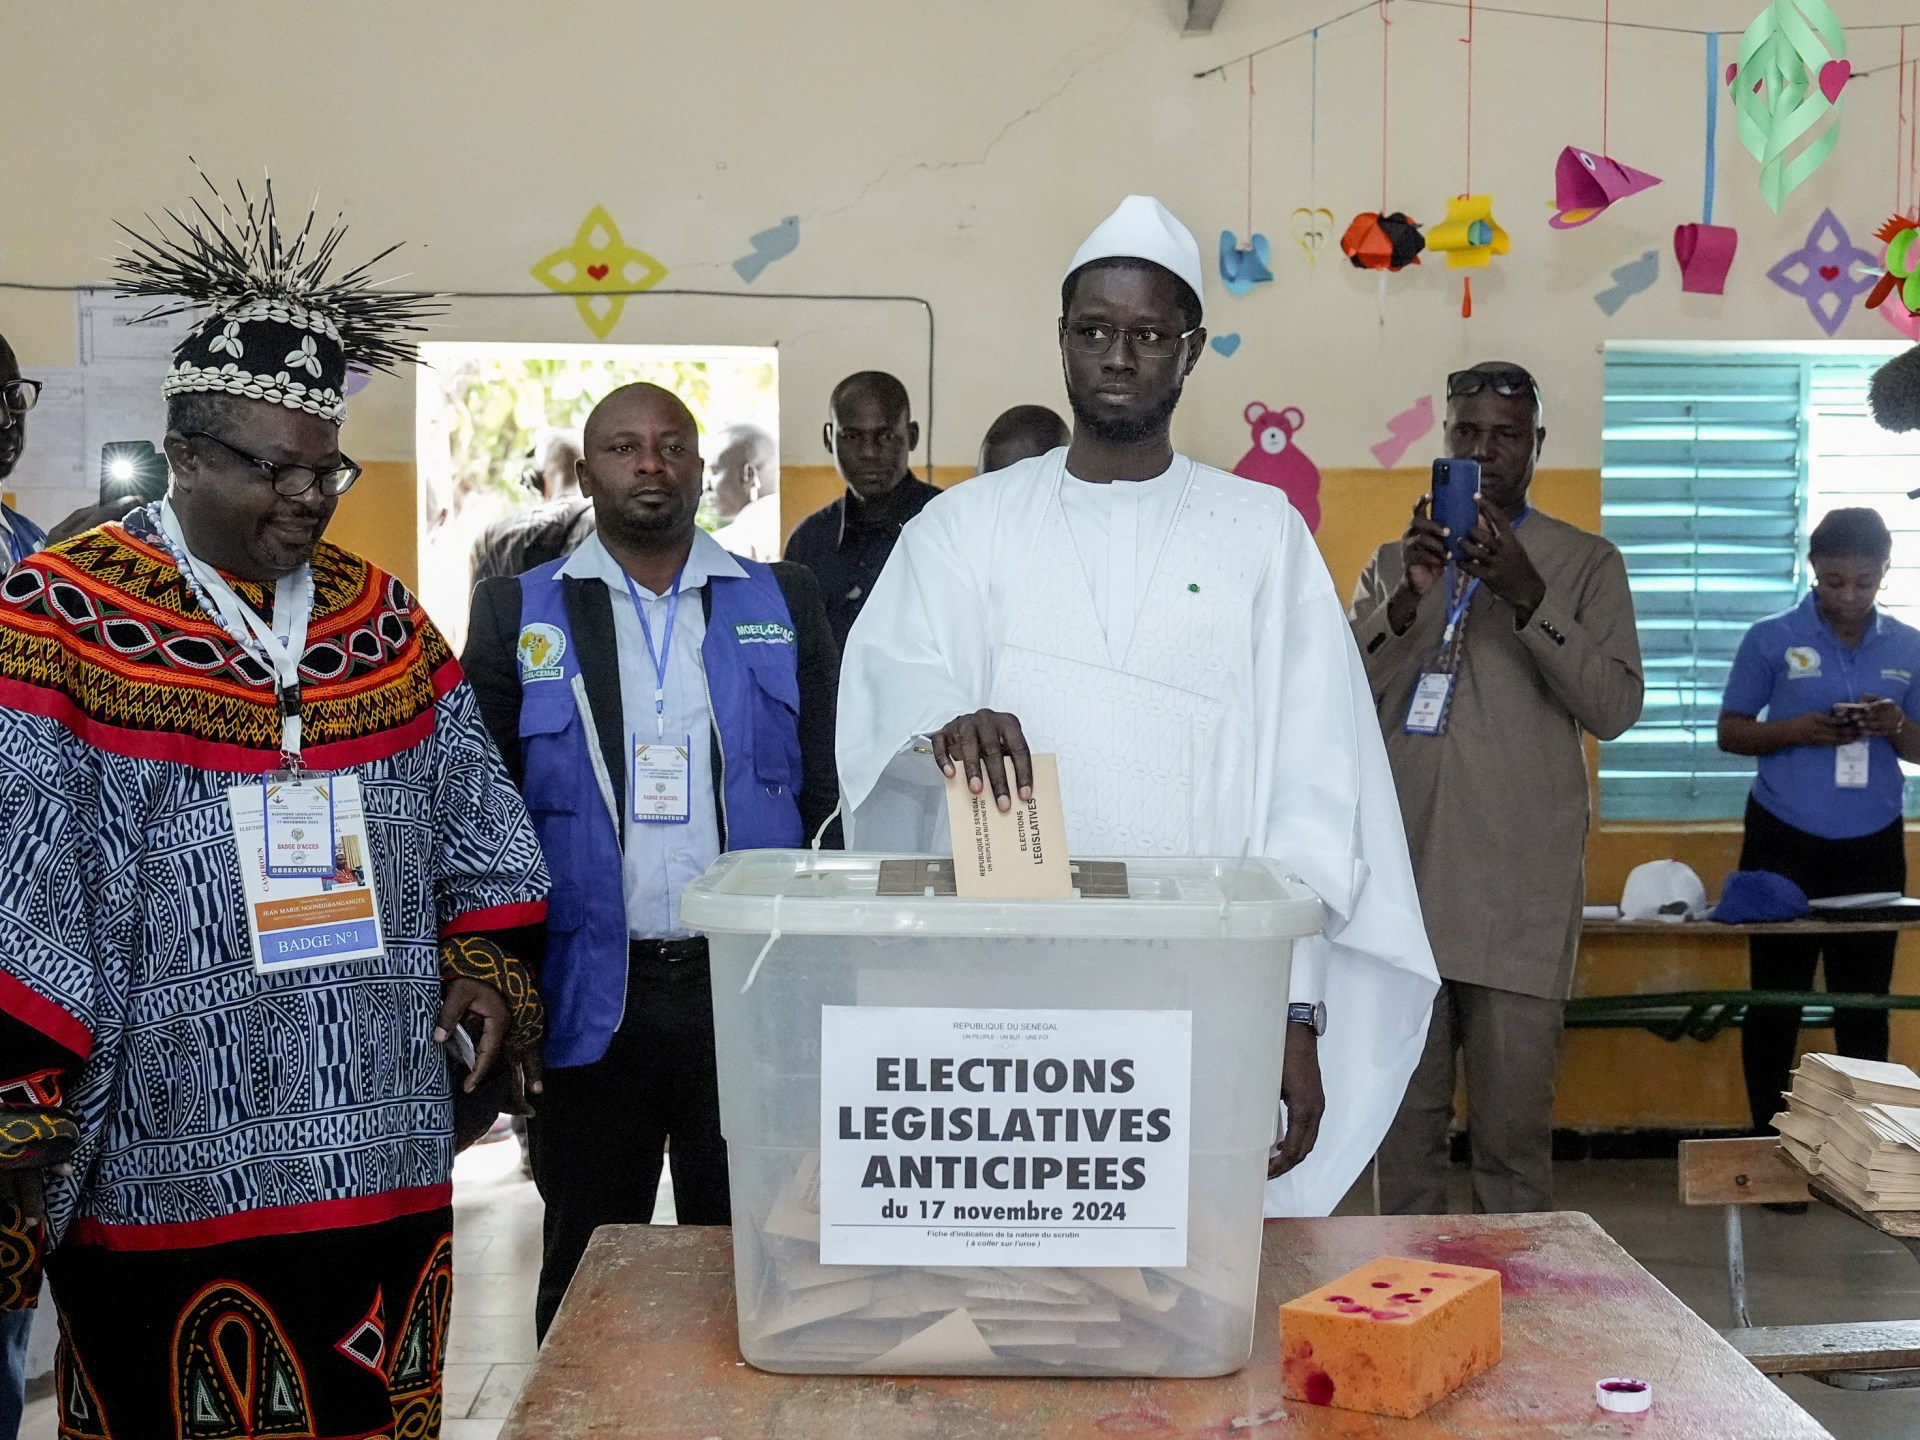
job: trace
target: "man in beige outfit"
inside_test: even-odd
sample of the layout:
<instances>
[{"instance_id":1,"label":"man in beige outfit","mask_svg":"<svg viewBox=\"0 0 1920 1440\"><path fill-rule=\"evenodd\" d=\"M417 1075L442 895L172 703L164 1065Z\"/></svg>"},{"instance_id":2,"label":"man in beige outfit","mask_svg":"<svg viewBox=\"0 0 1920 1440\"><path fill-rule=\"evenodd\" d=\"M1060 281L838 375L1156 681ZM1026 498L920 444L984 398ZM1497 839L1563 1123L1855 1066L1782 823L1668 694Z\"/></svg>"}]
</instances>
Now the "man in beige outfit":
<instances>
[{"instance_id":1,"label":"man in beige outfit","mask_svg":"<svg viewBox=\"0 0 1920 1440\"><path fill-rule=\"evenodd\" d=\"M1625 565L1612 543L1531 508L1526 498L1545 433L1538 383L1519 366L1489 361L1449 377L1445 453L1481 464L1479 523L1465 538L1459 563L1448 564L1445 534L1420 500L1405 536L1379 549L1360 579L1349 614L1369 678L1398 790L1425 921L1442 980L1423 1054L1378 1157L1379 1200L1383 1213L1445 1213L1456 1050L1464 1057L1476 1212L1551 1209L1551 1126L1558 1048L1578 943L1589 801L1582 731L1610 740L1637 721L1643 698L1641 664ZM1413 709L1417 690L1431 703Z\"/></svg>"}]
</instances>

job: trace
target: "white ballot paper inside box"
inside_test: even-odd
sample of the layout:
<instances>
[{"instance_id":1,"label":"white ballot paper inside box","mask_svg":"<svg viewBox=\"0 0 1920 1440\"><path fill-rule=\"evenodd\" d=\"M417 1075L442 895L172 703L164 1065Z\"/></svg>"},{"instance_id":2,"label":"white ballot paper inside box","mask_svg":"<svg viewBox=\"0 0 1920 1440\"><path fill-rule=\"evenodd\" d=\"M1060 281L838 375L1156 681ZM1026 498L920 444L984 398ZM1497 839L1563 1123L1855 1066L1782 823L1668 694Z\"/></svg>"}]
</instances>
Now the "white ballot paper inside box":
<instances>
[{"instance_id":1,"label":"white ballot paper inside box","mask_svg":"<svg viewBox=\"0 0 1920 1440\"><path fill-rule=\"evenodd\" d=\"M821 1010L820 1260L827 1265L1181 1267L1187 1262L1193 1016L1186 1010L962 1009L826 1006Z\"/></svg>"}]
</instances>

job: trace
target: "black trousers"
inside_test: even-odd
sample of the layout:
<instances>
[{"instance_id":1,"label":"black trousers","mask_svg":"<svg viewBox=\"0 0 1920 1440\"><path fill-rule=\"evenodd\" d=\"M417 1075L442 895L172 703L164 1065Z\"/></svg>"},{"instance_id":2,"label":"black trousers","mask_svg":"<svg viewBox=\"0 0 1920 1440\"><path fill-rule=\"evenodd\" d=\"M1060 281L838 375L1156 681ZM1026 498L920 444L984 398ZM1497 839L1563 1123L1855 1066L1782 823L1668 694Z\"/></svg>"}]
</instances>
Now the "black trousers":
<instances>
[{"instance_id":1,"label":"black trousers","mask_svg":"<svg viewBox=\"0 0 1920 1440\"><path fill-rule=\"evenodd\" d=\"M535 1313L537 1335L543 1340L594 1229L605 1224L647 1224L653 1216L664 1151L669 1150L677 1221L683 1224L729 1224L730 1212L726 1147L721 1136L709 967L700 941L667 942L665 948L691 954L689 959L665 960L660 942L635 942L630 959L625 1013L604 1057L589 1065L549 1069L529 1130L529 1151L536 1185L544 1201L543 1250Z\"/></svg>"},{"instance_id":2,"label":"black trousers","mask_svg":"<svg viewBox=\"0 0 1920 1440\"><path fill-rule=\"evenodd\" d=\"M1903 823L1898 820L1879 832L1851 839L1829 840L1791 826L1749 798L1740 868L1772 871L1793 880L1811 898L1880 891L1905 891L1906 871ZM1883 932L1812 935L1755 936L1750 939L1751 985L1754 989L1809 990L1812 986L1816 965L1823 962L1828 993L1888 994L1898 932ZM1781 1109L1797 1047L1800 1015L1791 1007L1751 1007L1742 1030L1743 1070L1754 1130L1769 1133L1768 1120ZM1840 1055L1885 1061L1888 1053L1888 1011L1843 1008L1835 1010L1835 1044Z\"/></svg>"}]
</instances>

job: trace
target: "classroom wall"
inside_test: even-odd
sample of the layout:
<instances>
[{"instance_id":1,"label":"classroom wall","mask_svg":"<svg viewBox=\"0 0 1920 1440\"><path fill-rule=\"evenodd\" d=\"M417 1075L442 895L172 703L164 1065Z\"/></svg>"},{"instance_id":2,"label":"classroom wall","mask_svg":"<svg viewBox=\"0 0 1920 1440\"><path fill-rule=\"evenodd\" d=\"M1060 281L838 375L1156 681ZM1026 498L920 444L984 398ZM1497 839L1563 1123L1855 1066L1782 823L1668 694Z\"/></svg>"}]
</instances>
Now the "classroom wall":
<instances>
[{"instance_id":1,"label":"classroom wall","mask_svg":"<svg viewBox=\"0 0 1920 1440\"><path fill-rule=\"evenodd\" d=\"M1496 354L1532 364L1545 380L1558 464L1597 465L1601 342L1611 338L1820 338L1804 303L1764 278L1829 204L1861 239L1892 210L1896 34L1857 33L1837 152L1776 217L1764 207L1723 98L1717 220L1741 229L1741 250L1726 297L1682 295L1669 249L1674 224L1701 218L1704 41L1617 25L1612 39L1610 149L1665 182L1577 231L1546 227L1559 149L1602 141L1600 28L1483 12L1475 25L1473 188L1491 193L1514 249L1474 276L1475 315L1460 318L1461 279L1436 258L1380 284L1325 246L1311 269L1292 241L1296 207L1325 205L1336 225L1381 203L1382 29L1372 11L1322 29L1316 78L1305 39L1256 61L1250 128L1247 66L1199 80L1197 72L1355 7L1330 1L1228 0L1210 37L1181 38L1163 0L809 0L736 0L719 7L649 1L331 0L321 7L206 0L187 8L104 0L82 7L1 0L0 91L31 143L8 146L0 211L0 280L58 285L103 278L123 221L182 205L198 186L188 155L224 184L271 173L284 206L346 210L351 258L408 241L379 271L434 290L538 290L529 269L571 239L594 204L669 271L662 287L926 297L938 323L933 438L939 464L969 465L988 420L1013 402L1063 403L1053 332L1060 276L1079 239L1128 191L1156 192L1189 222L1207 259L1209 328L1241 341L1232 357L1206 352L1176 424L1188 452L1229 467L1249 447L1248 402L1303 408L1302 448L1324 467L1370 467L1389 418L1437 389L1448 369ZM927 420L926 319L916 304L653 297L630 302L610 341L779 344L786 458L817 463L817 426L833 381L865 365L896 371ZM1464 15L1441 5L1392 4L1389 204L1431 225L1466 182ZM588 341L569 299L455 301L434 339ZM67 296L0 291L0 324L29 366L70 363L75 325ZM346 445L360 459L412 458L412 383L381 375L357 399ZM1220 230L1248 231L1250 147L1252 224L1272 237L1276 280L1239 299L1221 290L1213 267ZM1755 0L1614 0L1615 20L1745 27ZM1594 303L1614 269L1650 250L1659 255L1660 283L1609 318ZM761 231L798 216L799 248L748 283L732 267ZM1909 0L1848 0L1843 17L1856 26L1913 19ZM1880 316L1855 312L1843 336L1890 339ZM1594 18L1597 0L1541 0L1529 7Z\"/></svg>"},{"instance_id":2,"label":"classroom wall","mask_svg":"<svg viewBox=\"0 0 1920 1440\"><path fill-rule=\"evenodd\" d=\"M1669 246L1673 225L1702 218L1703 41L1618 27L1612 41L1610 151L1666 181L1577 231L1548 230L1554 161L1562 145L1601 143L1600 28L1482 11L1475 26L1473 181L1512 236L1513 253L1474 273L1474 316L1460 317L1460 276L1435 259L1382 282L1345 264L1330 241L1311 267L1292 243L1295 207L1325 205L1340 228L1381 201L1382 33L1373 10L1322 28L1316 77L1307 41L1273 51L1248 67L1197 80L1196 73L1354 6L1229 0L1211 37L1180 38L1165 0L810 0L691 6L660 1L344 0L303 7L206 0L188 8L105 0L83 7L0 0L0 93L32 143L9 145L0 172L0 281L56 286L103 279L120 237L113 224L182 204L197 187L189 154L224 184L270 173L289 212L315 194L350 218L349 257L408 241L380 270L421 289L536 290L530 267L565 244L596 203L668 270L664 288L925 297L937 321L934 389L927 388L927 319L916 303L643 296L629 303L609 341L779 345L787 523L836 492L817 440L827 390L854 368L889 368L906 381L944 479L966 472L991 416L1019 401L1063 405L1053 330L1061 272L1078 241L1128 190L1158 193L1194 228L1208 262L1208 327L1239 349L1204 354L1176 420L1176 442L1202 460L1230 467L1249 447L1248 402L1304 409L1298 444L1326 470L1322 547L1344 594L1367 550L1400 530L1433 436L1414 440L1405 470L1382 470L1368 448L1450 369L1495 355L1528 363L1544 381L1551 437L1540 502L1573 521L1597 522L1601 347L1608 339L1820 339L1806 306L1764 274L1830 205L1861 244L1893 207L1896 34L1856 32L1839 150L1776 216L1763 205L1722 96L1717 221L1739 227L1741 247L1725 297L1681 294ZM1387 203L1431 224L1465 183L1463 14L1443 6L1393 3ZM1737 1123L1742 1118L1734 1040L1669 1045L1645 1035L1588 1032L1569 1037L1560 1118L1581 1125ZM411 580L419 530L411 379L376 376L356 401L343 441L369 473L343 501L332 534ZM1738 947L1619 942L1582 956L1583 990L1669 989L1739 980ZM1612 900L1631 862L1672 854L1718 885L1738 840L1727 827L1599 826L1590 847L1589 893ZM592 338L568 299L452 301L433 338L569 342ZM0 324L29 372L75 359L71 297L0 288ZM1251 223L1272 237L1277 280L1237 299L1219 287L1212 259L1221 229L1247 232ZM1613 0L1616 21L1745 27L1756 0ZM759 231L797 215L800 245L749 283L733 269ZM1660 280L1609 318L1594 301L1614 269L1653 250ZM1849 0L1843 18L1857 26L1914 20L1910 0ZM1841 338L1892 338L1881 316L1854 310ZM1920 1021L1894 1017L1899 1053L1920 1061ZM1537 0L1527 8L1593 18L1595 0Z\"/></svg>"}]
</instances>

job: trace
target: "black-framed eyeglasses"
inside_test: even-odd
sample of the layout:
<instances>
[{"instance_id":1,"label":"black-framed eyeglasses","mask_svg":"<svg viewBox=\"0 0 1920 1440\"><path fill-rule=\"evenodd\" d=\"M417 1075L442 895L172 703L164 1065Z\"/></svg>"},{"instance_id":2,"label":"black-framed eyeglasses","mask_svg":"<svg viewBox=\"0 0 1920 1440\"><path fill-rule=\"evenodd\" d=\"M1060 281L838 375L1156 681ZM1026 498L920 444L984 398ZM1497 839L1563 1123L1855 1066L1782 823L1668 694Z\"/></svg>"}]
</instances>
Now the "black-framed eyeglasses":
<instances>
[{"instance_id":1,"label":"black-framed eyeglasses","mask_svg":"<svg viewBox=\"0 0 1920 1440\"><path fill-rule=\"evenodd\" d=\"M1527 372L1517 368L1487 370L1471 369L1452 373L1447 378L1447 396L1449 400L1472 395L1490 387L1496 394L1507 397L1525 396L1539 399L1538 382Z\"/></svg>"},{"instance_id":2,"label":"black-framed eyeglasses","mask_svg":"<svg viewBox=\"0 0 1920 1440\"><path fill-rule=\"evenodd\" d=\"M309 466L273 462L251 454L208 432L183 432L187 438L202 438L210 440L247 464L259 478L266 480L280 495L293 498L304 494L318 484L323 495L336 498L351 487L363 472L362 467L343 454L339 465L319 470Z\"/></svg>"},{"instance_id":3,"label":"black-framed eyeglasses","mask_svg":"<svg viewBox=\"0 0 1920 1440\"><path fill-rule=\"evenodd\" d=\"M1103 355L1110 351L1123 335L1131 340L1133 352L1142 358L1168 358L1178 353L1181 344L1198 330L1179 332L1153 327L1123 327L1098 323L1067 324L1062 334L1068 348L1084 354Z\"/></svg>"},{"instance_id":4,"label":"black-framed eyeglasses","mask_svg":"<svg viewBox=\"0 0 1920 1440\"><path fill-rule=\"evenodd\" d=\"M42 382L28 379L18 379L0 384L0 407L16 415L24 414L34 408L42 388Z\"/></svg>"}]
</instances>

